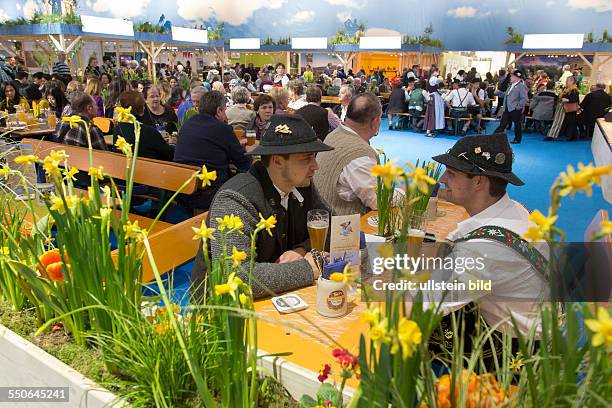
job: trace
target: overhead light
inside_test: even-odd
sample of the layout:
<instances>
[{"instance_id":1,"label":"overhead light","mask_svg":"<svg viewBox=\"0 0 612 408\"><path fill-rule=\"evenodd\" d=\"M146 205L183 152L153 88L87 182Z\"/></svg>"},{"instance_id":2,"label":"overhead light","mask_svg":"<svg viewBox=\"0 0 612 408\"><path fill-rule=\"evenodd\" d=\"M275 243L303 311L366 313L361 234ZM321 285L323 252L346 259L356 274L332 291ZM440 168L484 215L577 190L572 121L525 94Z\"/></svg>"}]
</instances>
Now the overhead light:
<instances>
[{"instance_id":1,"label":"overhead light","mask_svg":"<svg viewBox=\"0 0 612 408\"><path fill-rule=\"evenodd\" d=\"M582 49L584 40L584 34L525 34L523 42L523 49Z\"/></svg>"}]
</instances>

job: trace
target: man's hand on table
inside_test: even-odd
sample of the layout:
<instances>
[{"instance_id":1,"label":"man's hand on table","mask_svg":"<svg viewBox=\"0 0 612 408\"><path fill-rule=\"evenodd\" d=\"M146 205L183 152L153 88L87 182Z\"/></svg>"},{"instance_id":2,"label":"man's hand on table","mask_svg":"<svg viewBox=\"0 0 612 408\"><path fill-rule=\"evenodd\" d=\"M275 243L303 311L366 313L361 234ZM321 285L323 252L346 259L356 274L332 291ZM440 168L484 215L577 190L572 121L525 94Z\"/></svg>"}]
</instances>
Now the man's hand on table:
<instances>
[{"instance_id":1,"label":"man's hand on table","mask_svg":"<svg viewBox=\"0 0 612 408\"><path fill-rule=\"evenodd\" d=\"M295 250L290 250L285 252L279 257L279 258L277 262L282 264L283 263L287 263L292 262L303 259L304 255Z\"/></svg>"}]
</instances>

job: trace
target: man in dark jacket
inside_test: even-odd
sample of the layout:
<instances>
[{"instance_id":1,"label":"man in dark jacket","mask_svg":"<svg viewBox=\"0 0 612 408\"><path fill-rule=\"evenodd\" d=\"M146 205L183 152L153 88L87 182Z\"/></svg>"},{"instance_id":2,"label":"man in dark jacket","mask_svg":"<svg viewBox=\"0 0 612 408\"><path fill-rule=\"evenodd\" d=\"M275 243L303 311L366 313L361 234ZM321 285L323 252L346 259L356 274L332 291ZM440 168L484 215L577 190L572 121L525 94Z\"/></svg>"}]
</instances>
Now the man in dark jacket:
<instances>
[{"instance_id":1,"label":"man in dark jacket","mask_svg":"<svg viewBox=\"0 0 612 408\"><path fill-rule=\"evenodd\" d=\"M612 103L612 98L605 91L605 85L601 83L597 83L593 91L587 94L580 104L582 111L576 118L580 133L580 138L592 138L596 119L603 117L610 107Z\"/></svg>"},{"instance_id":2,"label":"man in dark jacket","mask_svg":"<svg viewBox=\"0 0 612 408\"><path fill-rule=\"evenodd\" d=\"M299 109L294 113L301 116L311 125L317 136L322 142L330 131L336 128L340 122L336 115L329 110L321 107L322 92L316 85L308 85L306 93L306 102L309 103Z\"/></svg>"},{"instance_id":3,"label":"man in dark jacket","mask_svg":"<svg viewBox=\"0 0 612 408\"><path fill-rule=\"evenodd\" d=\"M14 56L5 57L0 55L0 85L14 80L16 75L16 61Z\"/></svg>"},{"instance_id":4,"label":"man in dark jacket","mask_svg":"<svg viewBox=\"0 0 612 408\"><path fill-rule=\"evenodd\" d=\"M247 171L251 164L251 159L247 157L231 126L227 125L226 106L226 97L218 91L212 91L203 95L200 101L199 114L192 117L181 127L174 155L175 162L198 166L206 166L208 171L216 171L217 178L210 187L199 191L189 196L183 196L180 200L183 205L192 208L207 210L215 193L222 184L230 178L230 165L234 165L241 172Z\"/></svg>"},{"instance_id":5,"label":"man in dark jacket","mask_svg":"<svg viewBox=\"0 0 612 408\"><path fill-rule=\"evenodd\" d=\"M261 156L261 161L255 162L249 172L235 176L220 188L211 205L207 222L210 227L218 229L213 235L217 239L209 241L211 260L224 255L222 241L218 230L219 220L228 215L239 216L244 226L241 233L229 233L224 240L229 255L234 247L250 256L251 235L262 217L266 219L274 215L277 223L269 235L265 230L257 235L255 260L251 287L255 298L312 285L319 275L319 271L310 253L307 225L307 212L312 209L330 209L322 200L311 181L318 168L315 153L333 149L318 140L310 125L297 115L274 115L262 138L259 146L249 154ZM196 256L192 277L196 298L202 295L202 284L207 274L201 246ZM250 261L247 257L239 274L243 281L248 282L248 266Z\"/></svg>"}]
</instances>

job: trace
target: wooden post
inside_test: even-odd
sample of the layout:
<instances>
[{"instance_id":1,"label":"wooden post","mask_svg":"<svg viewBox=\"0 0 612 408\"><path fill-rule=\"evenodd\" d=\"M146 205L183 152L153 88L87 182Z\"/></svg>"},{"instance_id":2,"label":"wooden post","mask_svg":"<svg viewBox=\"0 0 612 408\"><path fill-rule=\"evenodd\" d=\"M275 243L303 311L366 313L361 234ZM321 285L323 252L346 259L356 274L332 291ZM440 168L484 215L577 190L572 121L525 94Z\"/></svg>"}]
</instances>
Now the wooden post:
<instances>
[{"instance_id":1,"label":"wooden post","mask_svg":"<svg viewBox=\"0 0 612 408\"><path fill-rule=\"evenodd\" d=\"M115 51L116 59L115 63L118 70L117 72L119 72L120 62L120 45L119 43L115 43Z\"/></svg>"},{"instance_id":2,"label":"wooden post","mask_svg":"<svg viewBox=\"0 0 612 408\"><path fill-rule=\"evenodd\" d=\"M291 75L291 55L290 51L287 51L286 54L286 73L290 75Z\"/></svg>"}]
</instances>

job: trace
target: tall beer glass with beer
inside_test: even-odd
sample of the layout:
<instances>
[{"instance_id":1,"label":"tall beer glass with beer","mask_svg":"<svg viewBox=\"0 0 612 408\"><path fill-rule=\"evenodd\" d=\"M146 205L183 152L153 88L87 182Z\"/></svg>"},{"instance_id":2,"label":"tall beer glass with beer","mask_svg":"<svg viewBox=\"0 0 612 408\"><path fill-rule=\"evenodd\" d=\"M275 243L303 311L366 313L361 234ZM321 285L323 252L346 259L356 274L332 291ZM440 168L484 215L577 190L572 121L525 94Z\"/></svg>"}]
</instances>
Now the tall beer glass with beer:
<instances>
[{"instance_id":1,"label":"tall beer glass with beer","mask_svg":"<svg viewBox=\"0 0 612 408\"><path fill-rule=\"evenodd\" d=\"M307 215L307 226L312 248L316 249L322 252L325 248L326 239L329 226L329 212L321 209L315 209L309 211Z\"/></svg>"},{"instance_id":2,"label":"tall beer glass with beer","mask_svg":"<svg viewBox=\"0 0 612 408\"><path fill-rule=\"evenodd\" d=\"M424 214L414 213L410 215L407 235L408 255L411 257L419 257L422 252L422 244L425 237L426 226L427 222Z\"/></svg>"}]
</instances>

